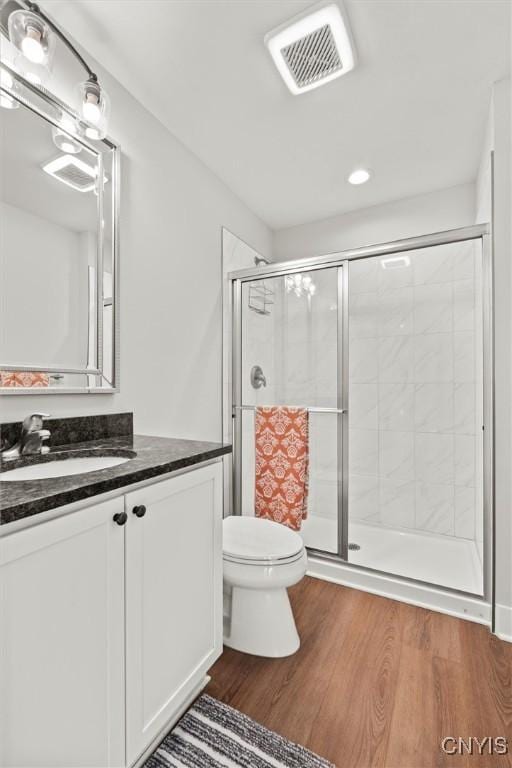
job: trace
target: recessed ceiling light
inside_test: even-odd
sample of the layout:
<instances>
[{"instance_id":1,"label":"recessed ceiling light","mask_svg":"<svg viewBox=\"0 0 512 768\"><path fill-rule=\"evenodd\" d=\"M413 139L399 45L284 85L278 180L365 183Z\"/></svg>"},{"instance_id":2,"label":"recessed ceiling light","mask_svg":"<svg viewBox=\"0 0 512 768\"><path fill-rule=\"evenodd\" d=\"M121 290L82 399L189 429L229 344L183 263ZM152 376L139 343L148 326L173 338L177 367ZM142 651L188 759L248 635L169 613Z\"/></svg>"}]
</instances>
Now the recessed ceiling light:
<instances>
[{"instance_id":1,"label":"recessed ceiling light","mask_svg":"<svg viewBox=\"0 0 512 768\"><path fill-rule=\"evenodd\" d=\"M359 185L367 182L370 178L371 174L369 170L365 169L356 169L350 174L348 178L348 182L354 185Z\"/></svg>"}]
</instances>

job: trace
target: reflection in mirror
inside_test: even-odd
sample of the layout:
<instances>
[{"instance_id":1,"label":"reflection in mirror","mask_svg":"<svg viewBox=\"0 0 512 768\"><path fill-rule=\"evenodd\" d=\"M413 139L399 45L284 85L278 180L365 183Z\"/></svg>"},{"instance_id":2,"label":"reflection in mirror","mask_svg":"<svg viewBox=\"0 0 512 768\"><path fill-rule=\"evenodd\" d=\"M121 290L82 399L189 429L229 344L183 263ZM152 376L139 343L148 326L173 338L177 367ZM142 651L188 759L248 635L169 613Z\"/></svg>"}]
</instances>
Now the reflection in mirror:
<instances>
[{"instance_id":1,"label":"reflection in mirror","mask_svg":"<svg viewBox=\"0 0 512 768\"><path fill-rule=\"evenodd\" d=\"M0 273L2 289L0 307L0 388L6 392L34 387L49 389L115 387L114 318L115 277L113 203L114 167L112 146L98 142L98 152L70 134L21 102L11 100L16 107L2 110L1 162L3 171L0 199Z\"/></svg>"}]
</instances>

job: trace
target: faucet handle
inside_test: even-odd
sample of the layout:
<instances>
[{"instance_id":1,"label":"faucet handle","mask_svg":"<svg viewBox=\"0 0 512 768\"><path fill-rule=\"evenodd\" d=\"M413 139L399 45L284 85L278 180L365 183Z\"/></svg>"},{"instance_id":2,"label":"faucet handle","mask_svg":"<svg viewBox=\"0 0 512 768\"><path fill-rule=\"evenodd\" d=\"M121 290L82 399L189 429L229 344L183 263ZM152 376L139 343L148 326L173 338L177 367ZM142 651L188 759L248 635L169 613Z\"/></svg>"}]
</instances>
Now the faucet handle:
<instances>
[{"instance_id":1,"label":"faucet handle","mask_svg":"<svg viewBox=\"0 0 512 768\"><path fill-rule=\"evenodd\" d=\"M50 414L38 412L35 412L25 418L23 422L23 429L28 432L35 431L41 429L43 425L43 419L48 418Z\"/></svg>"}]
</instances>

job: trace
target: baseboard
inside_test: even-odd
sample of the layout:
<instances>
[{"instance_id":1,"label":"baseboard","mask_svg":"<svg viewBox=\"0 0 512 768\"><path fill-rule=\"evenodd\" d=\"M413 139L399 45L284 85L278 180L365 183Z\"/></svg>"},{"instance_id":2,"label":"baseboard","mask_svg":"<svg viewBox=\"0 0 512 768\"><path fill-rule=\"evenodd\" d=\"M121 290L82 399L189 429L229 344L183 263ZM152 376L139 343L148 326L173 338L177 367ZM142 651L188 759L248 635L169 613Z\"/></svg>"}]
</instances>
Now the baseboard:
<instances>
[{"instance_id":1,"label":"baseboard","mask_svg":"<svg viewBox=\"0 0 512 768\"><path fill-rule=\"evenodd\" d=\"M353 568L346 564L328 561L309 555L307 575L388 598L412 604L421 607L489 626L491 625L491 607L489 603L477 598L449 592L429 586L407 582L394 577ZM506 627L503 632L507 634Z\"/></svg>"},{"instance_id":2,"label":"baseboard","mask_svg":"<svg viewBox=\"0 0 512 768\"><path fill-rule=\"evenodd\" d=\"M496 604L495 615L495 634L501 639L508 642L512 642L512 607Z\"/></svg>"}]
</instances>

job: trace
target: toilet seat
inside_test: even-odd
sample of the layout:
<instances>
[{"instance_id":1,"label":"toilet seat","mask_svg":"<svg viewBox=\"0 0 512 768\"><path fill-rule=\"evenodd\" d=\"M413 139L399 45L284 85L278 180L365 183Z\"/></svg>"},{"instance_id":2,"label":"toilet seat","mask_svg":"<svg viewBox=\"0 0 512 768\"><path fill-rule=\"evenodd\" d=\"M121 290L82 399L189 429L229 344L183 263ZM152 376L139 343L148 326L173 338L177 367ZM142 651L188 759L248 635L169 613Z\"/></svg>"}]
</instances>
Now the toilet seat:
<instances>
[{"instance_id":1,"label":"toilet seat","mask_svg":"<svg viewBox=\"0 0 512 768\"><path fill-rule=\"evenodd\" d=\"M283 565L294 562L301 558L304 548L304 544L301 536L284 525L265 519L246 516L231 516L223 519L223 558L227 561L250 565Z\"/></svg>"},{"instance_id":2,"label":"toilet seat","mask_svg":"<svg viewBox=\"0 0 512 768\"><path fill-rule=\"evenodd\" d=\"M223 560L229 562L252 566L270 566L277 567L293 563L301 559L303 552L302 550L295 555L287 558L273 559L263 559L259 560L233 556L225 553L223 555Z\"/></svg>"}]
</instances>

